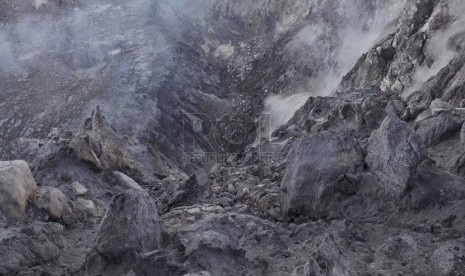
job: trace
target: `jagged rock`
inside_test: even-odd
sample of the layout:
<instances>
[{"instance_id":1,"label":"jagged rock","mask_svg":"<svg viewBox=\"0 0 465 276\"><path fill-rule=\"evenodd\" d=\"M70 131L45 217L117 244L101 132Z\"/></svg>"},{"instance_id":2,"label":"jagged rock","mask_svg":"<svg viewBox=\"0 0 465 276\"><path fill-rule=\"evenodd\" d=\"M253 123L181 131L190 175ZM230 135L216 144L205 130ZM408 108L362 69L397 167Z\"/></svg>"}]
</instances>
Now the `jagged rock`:
<instances>
[{"instance_id":1,"label":"jagged rock","mask_svg":"<svg viewBox=\"0 0 465 276\"><path fill-rule=\"evenodd\" d=\"M394 25L392 30L386 33L384 37L373 47L366 53L362 56L351 70L342 80L338 90L342 91L373 86L380 87L383 91L390 92L394 92L400 94L412 86L415 70L420 65L427 61L426 52L421 50L428 39L427 35L434 32L435 28L426 29L421 28L428 26L427 22L430 18L443 16L440 12L434 12L436 7L440 7L439 0L422 0L420 1L407 1L405 8L402 11L399 20L392 22ZM449 19L440 26L446 26Z\"/></svg>"},{"instance_id":2,"label":"jagged rock","mask_svg":"<svg viewBox=\"0 0 465 276\"><path fill-rule=\"evenodd\" d=\"M21 229L12 227L6 228L0 228L0 275L15 275L19 274L28 275L36 275L41 272L30 269L40 264L54 262L63 255L62 249L64 245L72 246L67 240L58 238L64 231L64 227L56 223L46 223L36 222ZM60 274L59 269L51 268L47 269L43 268L45 274L47 270L49 274ZM80 258L73 258L77 265Z\"/></svg>"},{"instance_id":3,"label":"jagged rock","mask_svg":"<svg viewBox=\"0 0 465 276\"><path fill-rule=\"evenodd\" d=\"M397 196L401 196L409 185L410 181L415 175L417 166L426 156L426 149L421 139L409 126L394 115L389 115L382 123L379 129L373 132L369 139L366 160L370 170L374 176L378 179L383 188Z\"/></svg>"},{"instance_id":4,"label":"jagged rock","mask_svg":"<svg viewBox=\"0 0 465 276\"><path fill-rule=\"evenodd\" d=\"M343 275L353 275L353 272L349 270L350 263L343 252L334 239L331 234L319 237L315 240L311 259L302 266L295 269L292 276L321 276L332 275L336 276Z\"/></svg>"},{"instance_id":5,"label":"jagged rock","mask_svg":"<svg viewBox=\"0 0 465 276\"><path fill-rule=\"evenodd\" d=\"M124 189L130 189L143 190L139 184L134 180L128 176L120 172L114 171L113 174L115 176L116 180L116 185Z\"/></svg>"},{"instance_id":6,"label":"jagged rock","mask_svg":"<svg viewBox=\"0 0 465 276\"><path fill-rule=\"evenodd\" d=\"M71 140L70 146L76 155L78 159L90 166L90 168L98 172L99 171L103 170L103 166L97 155L92 148L92 144L91 139L88 135L83 135L75 138Z\"/></svg>"},{"instance_id":7,"label":"jagged rock","mask_svg":"<svg viewBox=\"0 0 465 276\"><path fill-rule=\"evenodd\" d=\"M211 190L210 183L208 175L205 171L201 170L197 170L194 174L189 177L186 181L181 184L178 190L174 192L168 200L168 204L170 208L174 208L180 206L187 206L192 204L205 202L211 195L212 191Z\"/></svg>"},{"instance_id":8,"label":"jagged rock","mask_svg":"<svg viewBox=\"0 0 465 276\"><path fill-rule=\"evenodd\" d=\"M353 90L336 93L331 97L310 97L305 104L294 115L287 124L279 128L273 135L281 137L292 136L300 136L298 132L309 133L317 133L325 130L346 131L352 130L355 136L362 138L367 137L375 127L377 128L386 115L386 108L389 102L396 113L403 111L403 104L398 98L393 95L389 95L376 88L366 88L368 89Z\"/></svg>"},{"instance_id":9,"label":"jagged rock","mask_svg":"<svg viewBox=\"0 0 465 276\"><path fill-rule=\"evenodd\" d=\"M163 222L166 227L167 234L173 237L172 243L179 242L183 249L183 255L186 256L186 267L189 273L198 273L202 271L208 272L212 275L269 275L269 265L268 261L257 256L256 252L249 250L248 244L253 241L253 236L259 231L269 227L265 222L253 216L240 215L235 213L225 213L223 209L217 206L197 206L195 207L181 207L176 209L163 217ZM180 223L193 215L195 218L188 224Z\"/></svg>"},{"instance_id":10,"label":"jagged rock","mask_svg":"<svg viewBox=\"0 0 465 276\"><path fill-rule=\"evenodd\" d=\"M27 203L35 194L37 187L35 181L28 165L25 161L19 160L15 161L0 161L0 209L10 222L18 221L25 213Z\"/></svg>"},{"instance_id":11,"label":"jagged rock","mask_svg":"<svg viewBox=\"0 0 465 276\"><path fill-rule=\"evenodd\" d=\"M161 245L161 226L158 220L157 208L154 200L145 192L133 189L130 189L113 197L106 213L100 225L95 244L95 251L100 255L110 260L117 260L121 258L126 254L133 252L148 252L158 249Z\"/></svg>"},{"instance_id":12,"label":"jagged rock","mask_svg":"<svg viewBox=\"0 0 465 276\"><path fill-rule=\"evenodd\" d=\"M415 128L417 132L420 136L426 146L434 146L440 142L445 140L450 137L450 135L457 132L461 129L462 123L459 117L446 113L442 113L436 116L428 118L417 123Z\"/></svg>"},{"instance_id":13,"label":"jagged rock","mask_svg":"<svg viewBox=\"0 0 465 276\"><path fill-rule=\"evenodd\" d=\"M301 215L309 217L320 217L328 215L332 210L328 206L335 198L335 194L340 188L337 181L340 176L360 170L363 166L363 154L361 149L357 142L349 134L328 131L317 134L304 137L295 142L288 155L287 168L281 183L282 190L281 203L281 207L283 215Z\"/></svg>"},{"instance_id":14,"label":"jagged rock","mask_svg":"<svg viewBox=\"0 0 465 276\"><path fill-rule=\"evenodd\" d=\"M140 170L137 163L131 159L129 151L129 143L121 136L117 134L114 130L109 127L98 105L97 109L93 112L91 117L86 120L84 128L71 141L70 145L77 157L82 161L88 164L90 168L98 172L105 168L124 172L132 176L140 176Z\"/></svg>"},{"instance_id":15,"label":"jagged rock","mask_svg":"<svg viewBox=\"0 0 465 276\"><path fill-rule=\"evenodd\" d=\"M50 216L54 219L61 219L65 215L69 214L72 212L67 199L65 195L58 189L50 186L43 187L39 187L37 193L34 203L39 208L46 210Z\"/></svg>"},{"instance_id":16,"label":"jagged rock","mask_svg":"<svg viewBox=\"0 0 465 276\"><path fill-rule=\"evenodd\" d=\"M374 258L374 262L369 266L375 271L380 271L380 273L401 273L409 275L415 274L418 275L424 275L429 269L424 259L418 258L420 247L419 241L416 240L414 236L407 234L400 234L389 238L377 248Z\"/></svg>"},{"instance_id":17,"label":"jagged rock","mask_svg":"<svg viewBox=\"0 0 465 276\"><path fill-rule=\"evenodd\" d=\"M31 171L35 172L45 168L55 161L57 159L63 154L69 153L69 138L73 135L63 130L53 138L48 138L44 140L40 139L32 139L22 138L18 139L14 145L15 156L23 160L27 161L31 169Z\"/></svg>"}]
</instances>

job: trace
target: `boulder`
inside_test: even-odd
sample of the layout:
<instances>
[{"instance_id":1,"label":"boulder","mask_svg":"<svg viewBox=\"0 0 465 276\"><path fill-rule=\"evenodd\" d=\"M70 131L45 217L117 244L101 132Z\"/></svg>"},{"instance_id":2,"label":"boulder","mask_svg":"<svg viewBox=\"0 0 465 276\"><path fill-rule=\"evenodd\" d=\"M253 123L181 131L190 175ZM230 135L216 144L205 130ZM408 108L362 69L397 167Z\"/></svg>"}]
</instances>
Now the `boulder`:
<instances>
[{"instance_id":1,"label":"boulder","mask_svg":"<svg viewBox=\"0 0 465 276\"><path fill-rule=\"evenodd\" d=\"M19 160L15 161L0 161L0 209L2 212L10 222L16 221L24 215L27 203L35 194L37 187L35 181L28 165L25 161Z\"/></svg>"},{"instance_id":2,"label":"boulder","mask_svg":"<svg viewBox=\"0 0 465 276\"><path fill-rule=\"evenodd\" d=\"M61 219L64 215L69 214L72 212L67 199L65 195L58 189L50 186L46 186L44 187L40 187L36 196L35 203L38 208L46 210L49 214L51 218L56 219Z\"/></svg>"},{"instance_id":3,"label":"boulder","mask_svg":"<svg viewBox=\"0 0 465 276\"><path fill-rule=\"evenodd\" d=\"M347 258L335 239L330 233L316 238L313 244L312 248L314 248L310 260L303 265L295 269L292 276L314 276L337 275L354 275L352 271L350 271L350 262Z\"/></svg>"},{"instance_id":4,"label":"boulder","mask_svg":"<svg viewBox=\"0 0 465 276\"><path fill-rule=\"evenodd\" d=\"M363 153L357 141L351 137L349 133L327 131L315 135L305 136L297 141L292 147L287 158L287 168L282 180L281 186L282 190L281 201L281 208L283 215L302 215L306 217L322 217L328 215L329 212L334 211L327 207L335 197L335 193L344 188L339 185L345 183L337 180L344 179L343 175L355 172L363 168Z\"/></svg>"},{"instance_id":5,"label":"boulder","mask_svg":"<svg viewBox=\"0 0 465 276\"><path fill-rule=\"evenodd\" d=\"M374 131L370 137L368 143L368 152L366 160L371 172L386 191L391 192L396 196L401 196L409 185L410 181L415 174L417 166L427 156L426 149L420 136L416 133L404 122L394 115L390 115L385 118L378 130Z\"/></svg>"},{"instance_id":6,"label":"boulder","mask_svg":"<svg viewBox=\"0 0 465 276\"><path fill-rule=\"evenodd\" d=\"M433 146L446 139L452 134L457 132L461 130L462 124L460 118L454 115L446 113L442 113L437 116L431 117L421 121L416 124L416 130L422 139L426 146Z\"/></svg>"},{"instance_id":7,"label":"boulder","mask_svg":"<svg viewBox=\"0 0 465 276\"><path fill-rule=\"evenodd\" d=\"M107 211L99 227L95 247L97 253L106 259L112 260L118 260L127 253L136 252L147 252L155 250L160 247L162 233L155 201L145 192L134 189L130 189L114 196L111 201Z\"/></svg>"},{"instance_id":8,"label":"boulder","mask_svg":"<svg viewBox=\"0 0 465 276\"><path fill-rule=\"evenodd\" d=\"M120 172L114 171L113 174L115 178L115 184L120 187L124 189L131 189L142 190L142 189L138 183L134 180L128 176Z\"/></svg>"}]
</instances>

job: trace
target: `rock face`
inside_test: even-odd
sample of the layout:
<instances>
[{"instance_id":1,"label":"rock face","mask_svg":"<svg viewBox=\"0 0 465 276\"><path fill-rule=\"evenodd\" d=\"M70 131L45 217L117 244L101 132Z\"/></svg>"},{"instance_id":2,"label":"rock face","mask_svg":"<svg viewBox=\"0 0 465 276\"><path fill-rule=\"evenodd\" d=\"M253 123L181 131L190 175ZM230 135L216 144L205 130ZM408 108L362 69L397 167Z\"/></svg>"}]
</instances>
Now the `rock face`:
<instances>
[{"instance_id":1,"label":"rock face","mask_svg":"<svg viewBox=\"0 0 465 276\"><path fill-rule=\"evenodd\" d=\"M0 162L0 209L9 221L15 221L21 218L25 213L27 203L35 194L37 187L34 179L28 165L25 161L17 160L19 161L4 161Z\"/></svg>"},{"instance_id":2,"label":"rock face","mask_svg":"<svg viewBox=\"0 0 465 276\"><path fill-rule=\"evenodd\" d=\"M127 141L126 141L107 125L106 120L98 106L96 110L91 117L87 119L82 133L77 135L71 142L71 147L79 159L88 164L93 170L100 171L104 168L111 168L115 170L120 170L133 173L132 175L136 174L136 164L130 157L127 149L128 145Z\"/></svg>"},{"instance_id":3,"label":"rock face","mask_svg":"<svg viewBox=\"0 0 465 276\"><path fill-rule=\"evenodd\" d=\"M374 132L369 138L366 161L371 171L381 183L382 187L400 197L407 188L412 178L415 174L417 166L426 156L426 149L420 137L404 122L403 122L394 115L389 115L382 123L379 129Z\"/></svg>"},{"instance_id":4,"label":"rock face","mask_svg":"<svg viewBox=\"0 0 465 276\"><path fill-rule=\"evenodd\" d=\"M417 129L417 133L422 137L423 141L426 146L433 146L437 144L442 141L446 140L456 133L461 130L462 124L460 118L451 114L443 113L436 116L429 118L419 122L416 127Z\"/></svg>"},{"instance_id":5,"label":"rock face","mask_svg":"<svg viewBox=\"0 0 465 276\"><path fill-rule=\"evenodd\" d=\"M0 2L0 160L26 160L0 163L0 275L62 275L261 276L430 275L459 276L465 269L465 5L462 0L195 0L86 0L21 0ZM34 204L26 205L34 194Z\"/></svg>"},{"instance_id":6,"label":"rock face","mask_svg":"<svg viewBox=\"0 0 465 276\"><path fill-rule=\"evenodd\" d=\"M306 136L295 142L288 155L287 168L282 180L281 185L283 192L281 200L281 206L283 215L300 215L317 218L326 216L330 213L332 208L336 207L329 199L334 198L333 194L345 189L343 181L339 181L347 174L358 173L363 167L363 152L355 140L348 133L339 133L328 131L322 133Z\"/></svg>"},{"instance_id":7,"label":"rock face","mask_svg":"<svg viewBox=\"0 0 465 276\"><path fill-rule=\"evenodd\" d=\"M111 201L108 209L100 225L95 244L95 249L98 254L109 259L121 259L124 255L134 251L139 253L152 251L158 249L161 245L161 228L158 217L155 201L147 193L132 189L114 196Z\"/></svg>"}]
</instances>

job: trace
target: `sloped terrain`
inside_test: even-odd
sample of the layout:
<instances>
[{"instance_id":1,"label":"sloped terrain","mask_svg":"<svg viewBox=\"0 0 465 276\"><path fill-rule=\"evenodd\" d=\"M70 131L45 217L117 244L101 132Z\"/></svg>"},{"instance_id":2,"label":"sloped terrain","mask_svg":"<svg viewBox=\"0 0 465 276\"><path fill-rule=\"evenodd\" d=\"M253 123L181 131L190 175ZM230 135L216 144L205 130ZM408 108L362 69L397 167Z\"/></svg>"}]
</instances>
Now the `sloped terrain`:
<instances>
[{"instance_id":1,"label":"sloped terrain","mask_svg":"<svg viewBox=\"0 0 465 276\"><path fill-rule=\"evenodd\" d=\"M232 1L51 1L0 2L0 52L6 58L0 64L0 158L0 201L0 275L401 275L462 275L465 268L465 143L464 6L460 0L371 1L367 0L324 1Z\"/></svg>"}]
</instances>

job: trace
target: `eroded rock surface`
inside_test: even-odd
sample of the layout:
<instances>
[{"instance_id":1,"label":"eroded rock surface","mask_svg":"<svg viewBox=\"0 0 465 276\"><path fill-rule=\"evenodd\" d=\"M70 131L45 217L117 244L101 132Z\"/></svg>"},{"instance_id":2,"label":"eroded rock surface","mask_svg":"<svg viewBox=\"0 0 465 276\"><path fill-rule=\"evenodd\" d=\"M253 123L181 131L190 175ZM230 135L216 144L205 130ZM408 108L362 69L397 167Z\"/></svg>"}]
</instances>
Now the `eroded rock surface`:
<instances>
[{"instance_id":1,"label":"eroded rock surface","mask_svg":"<svg viewBox=\"0 0 465 276\"><path fill-rule=\"evenodd\" d=\"M48 1L0 3L0 86L0 159L0 166L0 275L131 275L201 276L260 275L268 276L367 275L462 275L465 267L465 106L464 5L458 0L359 0L337 1L329 0L237 1L229 0L167 1Z\"/></svg>"}]
</instances>

